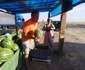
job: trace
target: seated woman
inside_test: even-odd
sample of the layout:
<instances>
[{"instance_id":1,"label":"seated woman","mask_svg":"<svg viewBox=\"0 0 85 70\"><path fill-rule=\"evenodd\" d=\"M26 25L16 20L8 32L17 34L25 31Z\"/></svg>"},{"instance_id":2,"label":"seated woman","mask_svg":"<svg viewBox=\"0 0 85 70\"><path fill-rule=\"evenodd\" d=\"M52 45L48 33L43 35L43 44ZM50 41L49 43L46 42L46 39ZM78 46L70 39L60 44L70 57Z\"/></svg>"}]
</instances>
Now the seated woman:
<instances>
[{"instance_id":1,"label":"seated woman","mask_svg":"<svg viewBox=\"0 0 85 70\"><path fill-rule=\"evenodd\" d=\"M44 25L43 29L45 30L44 43L46 46L51 46L49 45L53 46L54 42L54 37L53 30L55 30L55 26L52 24L50 19L47 19L47 23L48 24Z\"/></svg>"}]
</instances>

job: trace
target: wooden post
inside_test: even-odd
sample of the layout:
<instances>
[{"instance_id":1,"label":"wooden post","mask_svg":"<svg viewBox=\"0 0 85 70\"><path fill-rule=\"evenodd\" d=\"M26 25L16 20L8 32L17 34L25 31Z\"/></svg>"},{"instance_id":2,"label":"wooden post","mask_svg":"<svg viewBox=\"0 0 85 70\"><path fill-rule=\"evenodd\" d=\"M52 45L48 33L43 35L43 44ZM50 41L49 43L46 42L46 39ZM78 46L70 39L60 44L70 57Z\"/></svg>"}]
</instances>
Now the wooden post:
<instances>
[{"instance_id":1,"label":"wooden post","mask_svg":"<svg viewBox=\"0 0 85 70\"><path fill-rule=\"evenodd\" d=\"M62 0L62 8L61 21L61 25L59 33L59 45L58 50L59 52L63 52L64 41L65 35L66 22L67 12L68 11L72 9L72 2L73 4L72 0Z\"/></svg>"},{"instance_id":2,"label":"wooden post","mask_svg":"<svg viewBox=\"0 0 85 70\"><path fill-rule=\"evenodd\" d=\"M65 35L66 22L67 13L65 12L64 11L61 15L61 25L59 33L59 43L58 52L61 52L59 53L63 52L64 41Z\"/></svg>"}]
</instances>

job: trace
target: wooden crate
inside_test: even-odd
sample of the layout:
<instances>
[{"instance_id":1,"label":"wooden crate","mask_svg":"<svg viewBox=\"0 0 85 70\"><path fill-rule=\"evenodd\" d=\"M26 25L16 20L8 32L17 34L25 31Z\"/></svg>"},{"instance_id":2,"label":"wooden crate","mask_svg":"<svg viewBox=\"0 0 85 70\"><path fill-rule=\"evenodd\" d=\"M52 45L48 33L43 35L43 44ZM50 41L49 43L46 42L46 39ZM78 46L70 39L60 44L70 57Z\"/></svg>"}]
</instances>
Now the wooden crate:
<instances>
[{"instance_id":1,"label":"wooden crate","mask_svg":"<svg viewBox=\"0 0 85 70\"><path fill-rule=\"evenodd\" d=\"M17 50L15 54L11 57L9 61L5 62L0 68L0 70L19 70L23 64L24 62L22 51L21 53L20 50Z\"/></svg>"}]
</instances>

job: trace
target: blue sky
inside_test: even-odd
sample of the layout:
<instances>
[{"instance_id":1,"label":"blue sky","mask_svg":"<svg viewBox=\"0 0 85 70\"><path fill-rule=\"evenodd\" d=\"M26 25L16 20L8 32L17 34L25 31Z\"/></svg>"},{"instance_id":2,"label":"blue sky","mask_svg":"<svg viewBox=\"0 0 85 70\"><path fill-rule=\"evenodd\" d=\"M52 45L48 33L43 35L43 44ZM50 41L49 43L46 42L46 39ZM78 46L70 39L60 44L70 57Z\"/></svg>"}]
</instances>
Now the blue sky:
<instances>
[{"instance_id":1,"label":"blue sky","mask_svg":"<svg viewBox=\"0 0 85 70\"><path fill-rule=\"evenodd\" d=\"M83 3L75 7L71 10L67 12L67 22L85 22L85 3ZM48 14L48 12L42 12L44 13L40 12L40 14L39 21L43 20L47 20ZM30 14L22 14L22 15L25 19L26 20L30 18ZM60 20L60 15L56 16L51 18L53 20Z\"/></svg>"}]
</instances>

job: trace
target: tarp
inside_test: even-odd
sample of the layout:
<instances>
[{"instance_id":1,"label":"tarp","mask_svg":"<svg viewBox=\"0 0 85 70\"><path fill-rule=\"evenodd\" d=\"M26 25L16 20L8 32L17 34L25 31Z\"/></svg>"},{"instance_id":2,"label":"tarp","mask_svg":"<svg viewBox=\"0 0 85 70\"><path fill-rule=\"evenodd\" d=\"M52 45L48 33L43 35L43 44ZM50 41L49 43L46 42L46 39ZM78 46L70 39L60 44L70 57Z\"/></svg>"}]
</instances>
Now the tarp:
<instances>
[{"instance_id":1,"label":"tarp","mask_svg":"<svg viewBox=\"0 0 85 70\"><path fill-rule=\"evenodd\" d=\"M0 0L0 8L7 10L7 12L12 12L10 13L15 14L28 13L34 10L39 10L37 11L42 12L51 11L51 16L55 16L61 13L62 13L63 9L62 11L62 5L64 5L64 9L65 7L68 12L67 8L68 10L70 6L71 10L72 8L80 4L85 2L85 0ZM64 10L65 12L65 9Z\"/></svg>"},{"instance_id":2,"label":"tarp","mask_svg":"<svg viewBox=\"0 0 85 70\"><path fill-rule=\"evenodd\" d=\"M64 1L65 6L64 7L65 11L73 10L72 9L72 8L80 4L85 2L85 0L66 0L68 1ZM51 17L54 16L55 16L63 12L62 7L63 4L62 3L60 4L55 8L51 11Z\"/></svg>"}]
</instances>

